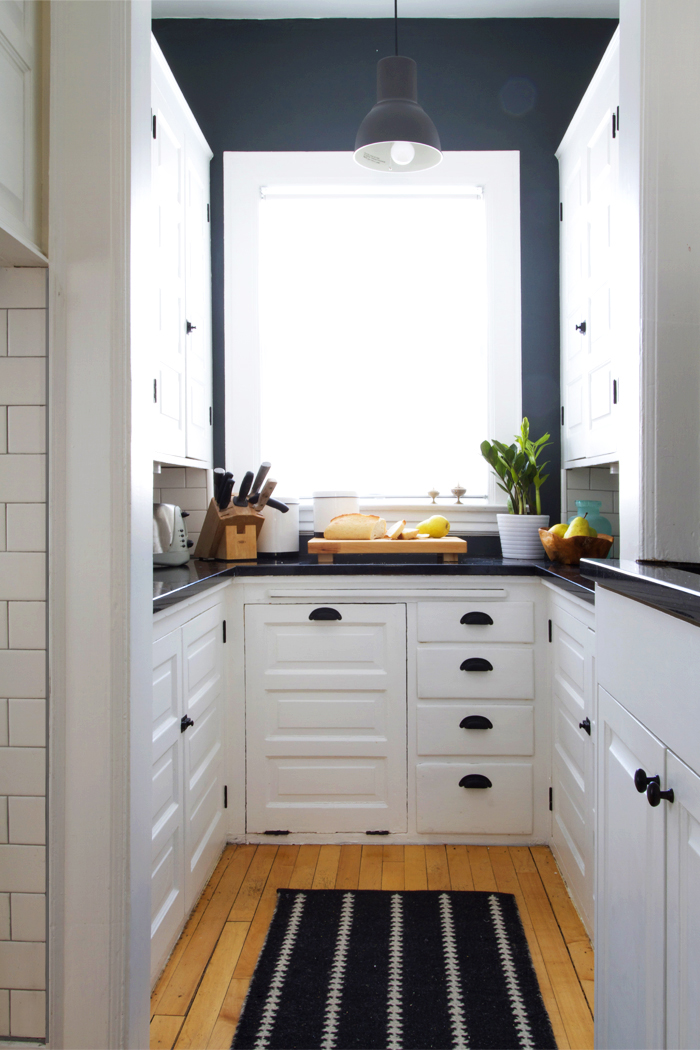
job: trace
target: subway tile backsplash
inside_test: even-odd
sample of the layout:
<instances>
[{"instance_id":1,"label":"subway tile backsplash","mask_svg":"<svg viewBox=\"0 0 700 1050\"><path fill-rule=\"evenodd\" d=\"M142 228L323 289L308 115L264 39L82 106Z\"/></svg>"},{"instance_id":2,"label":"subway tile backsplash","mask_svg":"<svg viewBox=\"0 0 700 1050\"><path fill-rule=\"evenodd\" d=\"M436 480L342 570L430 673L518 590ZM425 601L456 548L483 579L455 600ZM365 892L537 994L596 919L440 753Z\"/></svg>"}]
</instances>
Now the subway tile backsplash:
<instances>
[{"instance_id":1,"label":"subway tile backsplash","mask_svg":"<svg viewBox=\"0 0 700 1050\"><path fill-rule=\"evenodd\" d=\"M160 502L176 504L184 511L189 513L186 523L189 536L195 547L200 534L209 500L208 493L208 473L207 469L188 467L173 467L162 465L160 473L154 473L154 502Z\"/></svg>"},{"instance_id":2,"label":"subway tile backsplash","mask_svg":"<svg viewBox=\"0 0 700 1050\"><path fill-rule=\"evenodd\" d=\"M599 467L583 467L564 470L564 488L566 511L566 519L577 511L575 500L597 500L601 502L600 513L610 521L614 540L611 557L619 558L619 474L611 474L608 465Z\"/></svg>"}]
</instances>

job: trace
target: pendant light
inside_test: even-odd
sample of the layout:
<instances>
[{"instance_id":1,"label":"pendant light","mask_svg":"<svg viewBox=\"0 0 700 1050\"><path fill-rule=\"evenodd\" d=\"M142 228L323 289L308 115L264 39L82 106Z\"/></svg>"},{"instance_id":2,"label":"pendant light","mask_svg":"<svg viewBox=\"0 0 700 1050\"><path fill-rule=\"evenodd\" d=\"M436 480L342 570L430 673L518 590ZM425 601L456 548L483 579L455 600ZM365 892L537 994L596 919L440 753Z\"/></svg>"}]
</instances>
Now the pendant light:
<instances>
[{"instance_id":1,"label":"pendant light","mask_svg":"<svg viewBox=\"0 0 700 1050\"><path fill-rule=\"evenodd\" d=\"M382 58L377 64L377 101L360 126L356 138L354 158L359 164L372 170L403 172L423 170L437 165L442 159L440 140L434 124L417 102L417 68L415 60L398 54L398 0L394 0L395 55Z\"/></svg>"}]
</instances>

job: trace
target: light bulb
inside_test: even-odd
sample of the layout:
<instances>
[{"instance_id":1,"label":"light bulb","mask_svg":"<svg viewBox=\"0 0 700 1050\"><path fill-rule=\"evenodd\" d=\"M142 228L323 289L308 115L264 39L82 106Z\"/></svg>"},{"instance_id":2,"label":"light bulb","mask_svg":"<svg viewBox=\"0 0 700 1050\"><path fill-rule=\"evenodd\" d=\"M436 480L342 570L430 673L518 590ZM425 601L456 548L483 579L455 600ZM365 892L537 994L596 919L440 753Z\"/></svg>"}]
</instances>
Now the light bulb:
<instances>
[{"instance_id":1,"label":"light bulb","mask_svg":"<svg viewBox=\"0 0 700 1050\"><path fill-rule=\"evenodd\" d=\"M390 151L391 159L398 165L404 166L410 164L413 160L415 156L415 149L411 142L403 141L397 141L393 143Z\"/></svg>"}]
</instances>

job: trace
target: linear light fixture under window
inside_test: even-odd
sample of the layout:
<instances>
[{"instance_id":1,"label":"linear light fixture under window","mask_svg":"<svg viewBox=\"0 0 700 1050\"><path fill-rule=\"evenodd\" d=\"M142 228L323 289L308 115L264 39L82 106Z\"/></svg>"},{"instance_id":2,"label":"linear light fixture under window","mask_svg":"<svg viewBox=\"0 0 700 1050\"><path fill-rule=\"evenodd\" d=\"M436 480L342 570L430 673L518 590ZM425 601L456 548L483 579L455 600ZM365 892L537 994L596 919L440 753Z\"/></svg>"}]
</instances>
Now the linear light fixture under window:
<instances>
[{"instance_id":1,"label":"linear light fixture under window","mask_svg":"<svg viewBox=\"0 0 700 1050\"><path fill-rule=\"evenodd\" d=\"M483 188L478 186L456 185L429 185L401 186L394 183L384 186L373 184L361 185L325 185L321 184L301 185L272 185L259 187L261 199L276 198L295 198L312 197L316 198L355 197L450 198L482 199L483 195Z\"/></svg>"}]
</instances>

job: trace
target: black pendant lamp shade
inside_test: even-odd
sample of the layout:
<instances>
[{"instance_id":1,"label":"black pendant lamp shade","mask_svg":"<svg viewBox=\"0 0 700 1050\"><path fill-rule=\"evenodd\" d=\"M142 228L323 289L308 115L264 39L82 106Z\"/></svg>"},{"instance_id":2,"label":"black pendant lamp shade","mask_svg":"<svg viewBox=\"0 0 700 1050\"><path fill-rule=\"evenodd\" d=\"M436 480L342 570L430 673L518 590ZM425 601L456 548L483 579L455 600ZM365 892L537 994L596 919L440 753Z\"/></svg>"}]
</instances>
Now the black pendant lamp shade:
<instances>
[{"instance_id":1,"label":"black pendant lamp shade","mask_svg":"<svg viewBox=\"0 0 700 1050\"><path fill-rule=\"evenodd\" d=\"M398 55L382 58L377 64L377 102L362 122L357 133L354 158L361 165L370 169L397 172L420 171L437 165L442 159L440 140L434 124L417 102L417 67L414 59Z\"/></svg>"}]
</instances>

